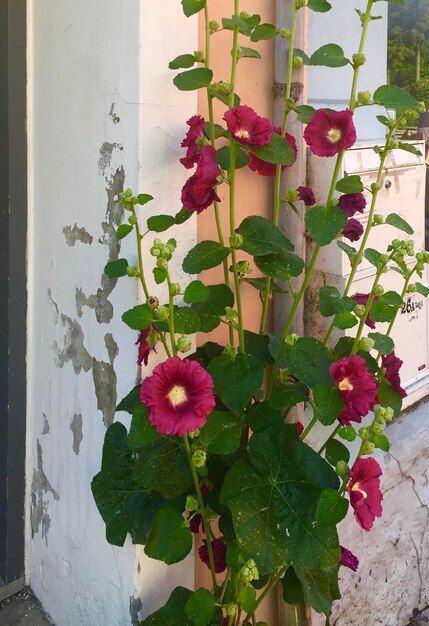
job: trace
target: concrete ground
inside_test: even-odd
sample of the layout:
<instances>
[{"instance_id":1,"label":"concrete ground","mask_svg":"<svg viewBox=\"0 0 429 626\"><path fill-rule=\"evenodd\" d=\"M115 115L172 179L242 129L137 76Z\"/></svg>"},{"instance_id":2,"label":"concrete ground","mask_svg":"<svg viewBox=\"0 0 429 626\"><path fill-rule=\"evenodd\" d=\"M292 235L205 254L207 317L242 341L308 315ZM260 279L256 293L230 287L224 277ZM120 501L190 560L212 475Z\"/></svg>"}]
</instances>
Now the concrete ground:
<instances>
[{"instance_id":1,"label":"concrete ground","mask_svg":"<svg viewBox=\"0 0 429 626\"><path fill-rule=\"evenodd\" d=\"M40 605L28 586L20 592L4 600L0 604L0 626L54 626L42 609Z\"/></svg>"}]
</instances>

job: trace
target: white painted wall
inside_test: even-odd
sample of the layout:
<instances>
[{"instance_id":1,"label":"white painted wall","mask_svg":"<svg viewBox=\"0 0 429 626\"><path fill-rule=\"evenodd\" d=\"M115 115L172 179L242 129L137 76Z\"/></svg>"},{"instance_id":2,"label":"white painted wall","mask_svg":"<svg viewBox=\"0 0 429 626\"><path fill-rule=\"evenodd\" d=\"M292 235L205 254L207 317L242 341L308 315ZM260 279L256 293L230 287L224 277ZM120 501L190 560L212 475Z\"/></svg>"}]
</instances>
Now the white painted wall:
<instances>
[{"instance_id":1,"label":"white painted wall","mask_svg":"<svg viewBox=\"0 0 429 626\"><path fill-rule=\"evenodd\" d=\"M125 185L157 197L146 211L172 213L180 209L180 190L188 173L177 165L186 119L196 112L196 95L179 93L172 85L168 61L179 54L197 49L197 19L184 19L179 2L131 0L28 0L29 28L29 159L30 175L28 421L27 575L29 583L57 626L126 626L160 606L177 583L192 587L192 566L186 575L180 566L169 568L149 559L129 543L122 549L109 546L104 538L104 525L92 499L89 481L99 471L103 438L115 404L136 383L136 335L120 321L121 312L134 305L137 293L136 281L123 279L115 285L101 280L104 264L119 254L135 262L134 242L126 240L120 252L113 231L121 217L115 198ZM177 231L180 256L197 238L194 218Z\"/></svg>"}]
</instances>

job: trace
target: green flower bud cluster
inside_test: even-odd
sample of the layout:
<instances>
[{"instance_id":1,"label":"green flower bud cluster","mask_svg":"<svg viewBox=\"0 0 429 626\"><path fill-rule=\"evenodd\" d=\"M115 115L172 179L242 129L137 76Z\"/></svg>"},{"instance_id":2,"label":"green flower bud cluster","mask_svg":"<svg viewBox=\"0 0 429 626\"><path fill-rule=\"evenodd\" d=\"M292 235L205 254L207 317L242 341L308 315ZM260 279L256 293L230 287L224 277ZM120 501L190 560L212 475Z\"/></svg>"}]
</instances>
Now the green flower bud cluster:
<instances>
[{"instance_id":1,"label":"green flower bud cluster","mask_svg":"<svg viewBox=\"0 0 429 626\"><path fill-rule=\"evenodd\" d=\"M291 346L295 345L299 338L299 335L295 334L291 334L287 336L285 342L286 344Z\"/></svg>"},{"instance_id":2,"label":"green flower bud cluster","mask_svg":"<svg viewBox=\"0 0 429 626\"><path fill-rule=\"evenodd\" d=\"M133 194L132 190L129 188L123 192L119 194L119 203L125 210L132 211L135 204L137 204L137 199Z\"/></svg>"},{"instance_id":3,"label":"green flower bud cluster","mask_svg":"<svg viewBox=\"0 0 429 626\"><path fill-rule=\"evenodd\" d=\"M375 422L382 425L389 422L393 419L394 413L393 409L389 407L383 407L380 405L376 405L373 410L375 417Z\"/></svg>"},{"instance_id":4,"label":"green flower bud cluster","mask_svg":"<svg viewBox=\"0 0 429 626\"><path fill-rule=\"evenodd\" d=\"M194 51L194 54L193 54L195 61L200 63L204 63L205 59L204 54L202 51Z\"/></svg>"},{"instance_id":5,"label":"green flower bud cluster","mask_svg":"<svg viewBox=\"0 0 429 626\"><path fill-rule=\"evenodd\" d=\"M177 246L177 243L175 239L169 239L167 243L163 244L159 238L155 238L152 246L150 250L150 254L157 258L157 268L168 270L168 263L172 256ZM178 292L180 294L180 287Z\"/></svg>"},{"instance_id":6,"label":"green flower bud cluster","mask_svg":"<svg viewBox=\"0 0 429 626\"><path fill-rule=\"evenodd\" d=\"M226 614L226 615L228 618L235 617L235 616L237 613L238 609L237 604L233 603L228 603L225 608Z\"/></svg>"},{"instance_id":7,"label":"green flower bud cluster","mask_svg":"<svg viewBox=\"0 0 429 626\"><path fill-rule=\"evenodd\" d=\"M197 468L201 468L205 466L206 464L207 459L207 455L206 451L199 449L198 449L193 452L192 457L192 462L193 466Z\"/></svg>"},{"instance_id":8,"label":"green flower bud cluster","mask_svg":"<svg viewBox=\"0 0 429 626\"><path fill-rule=\"evenodd\" d=\"M127 269L127 275L130 277L138 277L139 275L139 270L137 266L128 266Z\"/></svg>"},{"instance_id":9,"label":"green flower bud cluster","mask_svg":"<svg viewBox=\"0 0 429 626\"><path fill-rule=\"evenodd\" d=\"M198 501L194 496L188 495L186 500L185 509L187 511L195 511L198 509L199 505Z\"/></svg>"},{"instance_id":10,"label":"green flower bud cluster","mask_svg":"<svg viewBox=\"0 0 429 626\"><path fill-rule=\"evenodd\" d=\"M246 582L250 582L254 580L259 580L259 572L255 562L253 559L250 559L242 566L238 573L238 577L241 581Z\"/></svg>"}]
</instances>

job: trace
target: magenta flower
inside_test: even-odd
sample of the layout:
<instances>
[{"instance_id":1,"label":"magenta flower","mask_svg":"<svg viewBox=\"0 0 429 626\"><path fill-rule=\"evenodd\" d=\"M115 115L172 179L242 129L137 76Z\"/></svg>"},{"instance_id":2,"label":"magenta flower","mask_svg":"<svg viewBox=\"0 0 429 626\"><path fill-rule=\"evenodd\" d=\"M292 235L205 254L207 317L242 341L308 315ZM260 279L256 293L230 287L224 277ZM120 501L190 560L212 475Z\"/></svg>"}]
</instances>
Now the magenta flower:
<instances>
[{"instance_id":1,"label":"magenta flower","mask_svg":"<svg viewBox=\"0 0 429 626\"><path fill-rule=\"evenodd\" d=\"M214 189L217 184L217 179L221 172L220 168L216 161L216 150L210 146L205 146L201 149L201 153L198 158L198 165L196 171L188 180L183 187L181 197L183 206L187 209L199 213L208 207L215 201L221 201Z\"/></svg>"},{"instance_id":2,"label":"magenta flower","mask_svg":"<svg viewBox=\"0 0 429 626\"><path fill-rule=\"evenodd\" d=\"M357 220L351 217L346 224L342 231L342 235L348 239L352 242L358 241L362 235L364 231L363 225Z\"/></svg>"},{"instance_id":3,"label":"magenta flower","mask_svg":"<svg viewBox=\"0 0 429 626\"><path fill-rule=\"evenodd\" d=\"M304 131L304 138L310 149L316 156L329 157L336 155L341 150L349 149L356 141L356 130L353 121L353 114L351 110L335 111L327 111L320 109L314 113Z\"/></svg>"},{"instance_id":4,"label":"magenta flower","mask_svg":"<svg viewBox=\"0 0 429 626\"><path fill-rule=\"evenodd\" d=\"M296 191L300 194L300 198L304 203L307 206L312 206L316 204L316 201L314 193L312 189L307 187L301 186L299 186Z\"/></svg>"},{"instance_id":5,"label":"magenta flower","mask_svg":"<svg viewBox=\"0 0 429 626\"><path fill-rule=\"evenodd\" d=\"M385 374L385 378L390 384L392 388L397 391L404 399L407 395L406 391L401 387L401 382L400 378L399 371L403 363L401 359L396 356L394 352L386 356L382 354L382 367L386 369Z\"/></svg>"},{"instance_id":6,"label":"magenta flower","mask_svg":"<svg viewBox=\"0 0 429 626\"><path fill-rule=\"evenodd\" d=\"M149 327L140 331L137 341L136 340L135 345L138 345L138 356L137 363L140 367L143 362L145 366L147 366L149 357L151 350L152 350L156 353L155 347L150 345L148 338L153 329L153 325Z\"/></svg>"},{"instance_id":7,"label":"magenta flower","mask_svg":"<svg viewBox=\"0 0 429 626\"><path fill-rule=\"evenodd\" d=\"M365 308L368 302L369 294L360 293L356 293L351 297L355 300L356 304L363 305ZM369 312L366 318L365 323L369 328L374 329L376 328L375 322L371 319L370 314ZM373 295L373 302L379 299L379 295L375 295L374 297Z\"/></svg>"},{"instance_id":8,"label":"magenta flower","mask_svg":"<svg viewBox=\"0 0 429 626\"><path fill-rule=\"evenodd\" d=\"M206 416L213 410L215 403L212 378L197 361L182 360L177 357L173 357L156 366L151 376L145 378L141 386L140 397L149 412L149 420L159 433L169 435L185 435L203 427L206 421Z\"/></svg>"},{"instance_id":9,"label":"magenta flower","mask_svg":"<svg viewBox=\"0 0 429 626\"><path fill-rule=\"evenodd\" d=\"M300 422L298 421L295 423L298 437L300 437L304 431L304 425Z\"/></svg>"},{"instance_id":10,"label":"magenta flower","mask_svg":"<svg viewBox=\"0 0 429 626\"><path fill-rule=\"evenodd\" d=\"M271 139L273 130L269 120L260 116L251 108L245 105L241 105L227 111L224 116L224 120L226 121L228 130L233 138L238 142L250 146L260 146L268 144Z\"/></svg>"},{"instance_id":11,"label":"magenta flower","mask_svg":"<svg viewBox=\"0 0 429 626\"><path fill-rule=\"evenodd\" d=\"M349 550L340 545L340 554L341 552L340 564L356 572L359 566L359 559Z\"/></svg>"},{"instance_id":12,"label":"magenta flower","mask_svg":"<svg viewBox=\"0 0 429 626\"><path fill-rule=\"evenodd\" d=\"M360 423L363 416L367 415L370 409L378 402L377 397L377 385L369 371L363 358L358 355L354 355L339 360L331 365L329 373L345 402L344 406L338 418L343 425L350 425L351 421Z\"/></svg>"},{"instance_id":13,"label":"magenta flower","mask_svg":"<svg viewBox=\"0 0 429 626\"><path fill-rule=\"evenodd\" d=\"M350 474L350 480L348 486L348 491L351 505L352 505L356 519L360 527L367 531L371 530L376 517L381 517L382 513L382 507L381 502L383 498L380 488L380 478L382 471L376 460L372 458L360 458L353 467Z\"/></svg>"},{"instance_id":14,"label":"magenta flower","mask_svg":"<svg viewBox=\"0 0 429 626\"><path fill-rule=\"evenodd\" d=\"M220 573L224 571L227 567L226 556L226 546L222 538L215 538L211 543L213 552L214 564L216 573ZM210 564L207 543L206 539L203 539L203 545L199 548L198 553L201 560L205 565L210 568Z\"/></svg>"},{"instance_id":15,"label":"magenta flower","mask_svg":"<svg viewBox=\"0 0 429 626\"><path fill-rule=\"evenodd\" d=\"M347 217L352 217L356 212L363 213L367 203L365 197L362 193L352 193L348 194L344 194L339 197L338 202L339 207Z\"/></svg>"},{"instance_id":16,"label":"magenta flower","mask_svg":"<svg viewBox=\"0 0 429 626\"><path fill-rule=\"evenodd\" d=\"M189 523L189 527L192 533L194 534L198 534L200 529L200 527L202 524L202 518L201 514L197 513L192 518Z\"/></svg>"},{"instance_id":17,"label":"magenta flower","mask_svg":"<svg viewBox=\"0 0 429 626\"><path fill-rule=\"evenodd\" d=\"M250 161L248 167L253 171L257 171L260 175L265 176L275 176L276 172L276 164L266 162L261 159L249 151ZM297 146L296 141L294 137L287 132L284 137L292 149L294 153L294 161L296 160L297 154ZM273 128L272 130L279 135L281 135L281 128ZM281 168L283 171L286 167L290 167L292 164L288 165L282 165Z\"/></svg>"},{"instance_id":18,"label":"magenta flower","mask_svg":"<svg viewBox=\"0 0 429 626\"><path fill-rule=\"evenodd\" d=\"M187 148L186 156L180 159L180 162L188 169L192 168L197 161L201 150L202 141L206 136L204 129L205 120L202 116L196 115L187 120L186 124L190 127L184 140L182 141L181 146Z\"/></svg>"}]
</instances>

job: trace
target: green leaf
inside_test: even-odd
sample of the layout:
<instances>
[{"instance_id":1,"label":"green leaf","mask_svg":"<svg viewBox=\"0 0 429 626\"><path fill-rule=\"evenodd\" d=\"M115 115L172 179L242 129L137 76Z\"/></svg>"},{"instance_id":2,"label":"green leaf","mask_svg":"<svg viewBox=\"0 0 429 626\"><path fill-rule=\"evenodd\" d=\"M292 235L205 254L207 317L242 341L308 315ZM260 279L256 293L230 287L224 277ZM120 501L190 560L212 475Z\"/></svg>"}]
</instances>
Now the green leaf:
<instances>
[{"instance_id":1,"label":"green leaf","mask_svg":"<svg viewBox=\"0 0 429 626\"><path fill-rule=\"evenodd\" d=\"M284 357L286 365L292 375L297 378L309 387L312 388L319 384L331 384L332 380L329 374L329 368L332 363L332 356L330 352L323 343L312 337L300 337L294 345L286 344L284 352Z\"/></svg>"},{"instance_id":2,"label":"green leaf","mask_svg":"<svg viewBox=\"0 0 429 626\"><path fill-rule=\"evenodd\" d=\"M335 439L331 439L327 444L325 450L325 455L326 459L329 463L335 467L339 461L343 461L348 463L350 458L350 453L347 447L339 441Z\"/></svg>"},{"instance_id":3,"label":"green leaf","mask_svg":"<svg viewBox=\"0 0 429 626\"><path fill-rule=\"evenodd\" d=\"M308 124L310 121L312 117L315 112L315 108L311 106L307 105L300 105L296 107L297 117L298 121L299 121L304 124ZM295 52L296 54L296 49Z\"/></svg>"},{"instance_id":4,"label":"green leaf","mask_svg":"<svg viewBox=\"0 0 429 626\"><path fill-rule=\"evenodd\" d=\"M333 353L335 360L348 356L350 356L354 345L354 337L342 336L338 341L333 350Z\"/></svg>"},{"instance_id":5,"label":"green leaf","mask_svg":"<svg viewBox=\"0 0 429 626\"><path fill-rule=\"evenodd\" d=\"M414 283L416 287L416 291L425 297L427 297L429 294L429 288L423 284L419 282Z\"/></svg>"},{"instance_id":6,"label":"green leaf","mask_svg":"<svg viewBox=\"0 0 429 626\"><path fill-rule=\"evenodd\" d=\"M375 322L387 322L392 320L395 316L397 311L397 307L391 306L386 304L381 300L373 301L371 306L370 313L371 319Z\"/></svg>"},{"instance_id":7,"label":"green leaf","mask_svg":"<svg viewBox=\"0 0 429 626\"><path fill-rule=\"evenodd\" d=\"M271 355L269 348L269 337L266 335L261 335L250 331L244 330L244 344L245 352L259 359L266 364L272 364L274 360Z\"/></svg>"},{"instance_id":8,"label":"green leaf","mask_svg":"<svg viewBox=\"0 0 429 626\"><path fill-rule=\"evenodd\" d=\"M293 150L287 140L273 131L270 142L268 144L261 146L252 146L252 153L264 161L271 163L285 165L290 165L294 163L295 159L295 155Z\"/></svg>"},{"instance_id":9,"label":"green leaf","mask_svg":"<svg viewBox=\"0 0 429 626\"><path fill-rule=\"evenodd\" d=\"M419 106L418 100L398 87L391 85L385 85L378 88L373 95L373 101L378 104L385 106L386 108L403 109L413 109Z\"/></svg>"},{"instance_id":10,"label":"green leaf","mask_svg":"<svg viewBox=\"0 0 429 626\"><path fill-rule=\"evenodd\" d=\"M330 489L325 489L321 494L317 508L316 517L316 523L322 526L328 526L335 525L342 521L346 515L348 510L348 500L341 496L336 490Z\"/></svg>"},{"instance_id":11,"label":"green leaf","mask_svg":"<svg viewBox=\"0 0 429 626\"><path fill-rule=\"evenodd\" d=\"M314 393L315 410L314 414L323 425L327 426L333 424L338 417L344 406L344 400L341 395L336 386L332 384L317 384L314 388L313 395Z\"/></svg>"},{"instance_id":12,"label":"green leaf","mask_svg":"<svg viewBox=\"0 0 429 626\"><path fill-rule=\"evenodd\" d=\"M402 231L410 235L414 234L414 230L402 217L395 213L390 213L386 218L384 223L389 224Z\"/></svg>"},{"instance_id":13,"label":"green leaf","mask_svg":"<svg viewBox=\"0 0 429 626\"><path fill-rule=\"evenodd\" d=\"M338 206L316 206L309 208L305 216L305 222L308 229L315 242L321 246L328 245L339 233L343 229L347 222L347 218Z\"/></svg>"},{"instance_id":14,"label":"green leaf","mask_svg":"<svg viewBox=\"0 0 429 626\"><path fill-rule=\"evenodd\" d=\"M122 318L123 322L131 328L135 330L141 330L147 328L152 324L153 320L153 313L150 307L146 304L141 304L143 305L138 305L127 311L123 313Z\"/></svg>"},{"instance_id":15,"label":"green leaf","mask_svg":"<svg viewBox=\"0 0 429 626\"><path fill-rule=\"evenodd\" d=\"M320 306L320 311L323 317L327 317L346 311L351 311L355 308L356 304L353 298L345 297L343 298L338 289L332 286L325 286L320 288L319 292Z\"/></svg>"},{"instance_id":16,"label":"green leaf","mask_svg":"<svg viewBox=\"0 0 429 626\"><path fill-rule=\"evenodd\" d=\"M189 307L175 307L174 312L174 318L175 332L178 333L187 335L192 334L199 331L201 326L201 322L199 316L193 308Z\"/></svg>"},{"instance_id":17,"label":"green leaf","mask_svg":"<svg viewBox=\"0 0 429 626\"><path fill-rule=\"evenodd\" d=\"M370 263L376 267L380 262L381 257L381 253L376 250L371 248L367 248L364 252L364 256Z\"/></svg>"},{"instance_id":18,"label":"green leaf","mask_svg":"<svg viewBox=\"0 0 429 626\"><path fill-rule=\"evenodd\" d=\"M182 6L185 16L189 17L197 13L205 7L206 0L181 0Z\"/></svg>"},{"instance_id":19,"label":"green leaf","mask_svg":"<svg viewBox=\"0 0 429 626\"><path fill-rule=\"evenodd\" d=\"M192 534L189 528L185 525L185 521L181 512L177 509L171 507L167 507L158 511L156 515L144 549L145 553L150 557L164 562L170 565L178 562L182 560L188 555L192 548L193 543Z\"/></svg>"},{"instance_id":20,"label":"green leaf","mask_svg":"<svg viewBox=\"0 0 429 626\"><path fill-rule=\"evenodd\" d=\"M278 31L276 27L272 24L268 23L264 23L259 25L255 27L250 37L252 42L256 42L262 40L268 40L273 38L277 35Z\"/></svg>"},{"instance_id":21,"label":"green leaf","mask_svg":"<svg viewBox=\"0 0 429 626\"><path fill-rule=\"evenodd\" d=\"M204 270L218 266L226 259L229 253L229 249L215 241L206 240L199 243L190 250L183 261L183 270L189 274L197 274Z\"/></svg>"},{"instance_id":22,"label":"green leaf","mask_svg":"<svg viewBox=\"0 0 429 626\"><path fill-rule=\"evenodd\" d=\"M329 11L332 7L332 5L326 0L308 0L307 3L308 8L316 12L321 12L323 13Z\"/></svg>"},{"instance_id":23,"label":"green leaf","mask_svg":"<svg viewBox=\"0 0 429 626\"><path fill-rule=\"evenodd\" d=\"M184 54L178 56L170 62L168 67L173 70L184 68L191 68L195 63L195 59L193 54Z\"/></svg>"},{"instance_id":24,"label":"green leaf","mask_svg":"<svg viewBox=\"0 0 429 626\"><path fill-rule=\"evenodd\" d=\"M185 290L184 295L184 299L185 303L190 304L196 302L200 302L206 300L210 297L210 292L209 288L200 281L196 280L188 284Z\"/></svg>"},{"instance_id":25,"label":"green leaf","mask_svg":"<svg viewBox=\"0 0 429 626\"><path fill-rule=\"evenodd\" d=\"M359 175L350 175L345 177L338 181L336 185L336 189L340 192L346 194L363 192L364 188L363 184Z\"/></svg>"},{"instance_id":26,"label":"green leaf","mask_svg":"<svg viewBox=\"0 0 429 626\"><path fill-rule=\"evenodd\" d=\"M387 127L389 126L390 120L387 116L381 115L377 115L376 117L379 122L383 125Z\"/></svg>"},{"instance_id":27,"label":"green leaf","mask_svg":"<svg viewBox=\"0 0 429 626\"><path fill-rule=\"evenodd\" d=\"M167 498L172 498L185 493L193 481L191 472L185 450L180 440L170 437L162 436L144 446L134 468L133 477L136 482L150 490L157 491Z\"/></svg>"},{"instance_id":28,"label":"green leaf","mask_svg":"<svg viewBox=\"0 0 429 626\"><path fill-rule=\"evenodd\" d=\"M238 31L242 34L249 37L253 29L253 25L242 19L241 17L235 15L231 18L222 18L222 25L225 30L233 30L234 26L238 26Z\"/></svg>"},{"instance_id":29,"label":"green leaf","mask_svg":"<svg viewBox=\"0 0 429 626\"><path fill-rule=\"evenodd\" d=\"M172 226L176 224L175 217L168 215L158 215L147 218L147 226L148 230L156 232L162 232L168 229Z\"/></svg>"},{"instance_id":30,"label":"green leaf","mask_svg":"<svg viewBox=\"0 0 429 626\"><path fill-rule=\"evenodd\" d=\"M191 218L194 214L194 212L189 210L184 207L175 215L175 223L178 225L182 224Z\"/></svg>"},{"instance_id":31,"label":"green leaf","mask_svg":"<svg viewBox=\"0 0 429 626\"><path fill-rule=\"evenodd\" d=\"M334 566L336 567L319 569L303 569L297 568L296 572L298 577L301 581L304 593L305 604L320 613L330 614L333 601L339 599L341 595L338 585L338 575L339 565Z\"/></svg>"},{"instance_id":32,"label":"green leaf","mask_svg":"<svg viewBox=\"0 0 429 626\"><path fill-rule=\"evenodd\" d=\"M132 478L133 460L131 451L127 443L127 431L121 423L117 422L110 426L106 432L104 443L101 470L94 478L91 484L92 493L98 509L106 525L106 538L109 543L122 547L129 532L134 543L144 544L155 514L154 504L150 493L146 490L139 487Z\"/></svg>"},{"instance_id":33,"label":"green leaf","mask_svg":"<svg viewBox=\"0 0 429 626\"><path fill-rule=\"evenodd\" d=\"M380 297L380 300L384 303L390 305L398 307L402 307L403 305L403 300L399 294L397 292L393 291L386 291L388 292L384 292Z\"/></svg>"},{"instance_id":34,"label":"green leaf","mask_svg":"<svg viewBox=\"0 0 429 626\"><path fill-rule=\"evenodd\" d=\"M286 603L294 605L300 604L304 604L304 596L303 592L302 585L296 574L295 569L289 566L284 577L281 581L283 588L283 598Z\"/></svg>"},{"instance_id":35,"label":"green leaf","mask_svg":"<svg viewBox=\"0 0 429 626\"><path fill-rule=\"evenodd\" d=\"M400 393L396 391L391 387L389 383L383 381L379 383L377 391L377 396L380 402L383 407L390 407L394 410L394 414L396 417L400 415L402 407L402 397Z\"/></svg>"},{"instance_id":36,"label":"green leaf","mask_svg":"<svg viewBox=\"0 0 429 626\"><path fill-rule=\"evenodd\" d=\"M241 46L240 47L240 58L251 58L262 59L261 55L258 51L254 49Z\"/></svg>"},{"instance_id":37,"label":"green leaf","mask_svg":"<svg viewBox=\"0 0 429 626\"><path fill-rule=\"evenodd\" d=\"M193 302L192 307L197 313L201 322L200 332L210 332L220 324L220 318L225 315L225 308L234 306L234 295L229 287L223 284L208 286L210 294L209 299L199 302Z\"/></svg>"},{"instance_id":38,"label":"green leaf","mask_svg":"<svg viewBox=\"0 0 429 626\"><path fill-rule=\"evenodd\" d=\"M284 420L282 413L270 403L265 401L263 402L254 403L246 412L246 423L249 425L253 432L258 432L267 428L283 422Z\"/></svg>"},{"instance_id":39,"label":"green leaf","mask_svg":"<svg viewBox=\"0 0 429 626\"><path fill-rule=\"evenodd\" d=\"M210 624L216 608L216 600L208 590L204 588L200 588L194 592L185 605L185 611L187 615L196 626L206 626Z\"/></svg>"},{"instance_id":40,"label":"green leaf","mask_svg":"<svg viewBox=\"0 0 429 626\"><path fill-rule=\"evenodd\" d=\"M145 406L140 402L134 409L130 429L127 440L130 448L133 452L140 450L143 446L160 437L159 433L155 429L150 422L148 418L148 412Z\"/></svg>"},{"instance_id":41,"label":"green leaf","mask_svg":"<svg viewBox=\"0 0 429 626\"><path fill-rule=\"evenodd\" d=\"M210 86L209 90L210 94L212 97L217 99L227 106L229 106L229 96L222 93L215 87ZM234 94L234 107L236 107L240 105L240 97L236 94Z\"/></svg>"},{"instance_id":42,"label":"green leaf","mask_svg":"<svg viewBox=\"0 0 429 626\"><path fill-rule=\"evenodd\" d=\"M214 138L217 139L222 137L226 137L227 139L229 136L228 131L223 128L220 124L215 123L213 124L214 130ZM204 126L204 130L207 136L210 137L211 133L211 126L210 122L205 122Z\"/></svg>"},{"instance_id":43,"label":"green leaf","mask_svg":"<svg viewBox=\"0 0 429 626\"><path fill-rule=\"evenodd\" d=\"M348 257L351 262L356 254L356 249L351 246L340 240L337 240L337 246L346 253Z\"/></svg>"},{"instance_id":44,"label":"green leaf","mask_svg":"<svg viewBox=\"0 0 429 626\"><path fill-rule=\"evenodd\" d=\"M398 142L398 149L411 153L417 156L422 156L422 152L413 145L413 144L401 142Z\"/></svg>"},{"instance_id":45,"label":"green leaf","mask_svg":"<svg viewBox=\"0 0 429 626\"><path fill-rule=\"evenodd\" d=\"M133 226L129 224L121 224L118 228L116 233L116 237L119 241L120 240L126 237L133 230Z\"/></svg>"},{"instance_id":46,"label":"green leaf","mask_svg":"<svg viewBox=\"0 0 429 626\"><path fill-rule=\"evenodd\" d=\"M136 406L141 403L140 397L140 393L141 385L137 385L120 401L116 408L116 411L123 411L127 412L132 415Z\"/></svg>"},{"instance_id":47,"label":"green leaf","mask_svg":"<svg viewBox=\"0 0 429 626\"><path fill-rule=\"evenodd\" d=\"M206 423L200 432L199 441L208 453L224 455L231 454L237 450L240 444L241 428L240 422L235 415L225 412L213 411L207 418Z\"/></svg>"},{"instance_id":48,"label":"green leaf","mask_svg":"<svg viewBox=\"0 0 429 626\"><path fill-rule=\"evenodd\" d=\"M239 227L239 232L243 239L242 249L252 255L266 255L272 253L281 253L285 251L293 251L294 247L292 243L272 221L262 216L252 216L244 218Z\"/></svg>"},{"instance_id":49,"label":"green leaf","mask_svg":"<svg viewBox=\"0 0 429 626\"><path fill-rule=\"evenodd\" d=\"M310 58L311 65L316 66L339 67L347 65L350 61L344 56L344 52L342 48L336 44L326 44L313 53Z\"/></svg>"},{"instance_id":50,"label":"green leaf","mask_svg":"<svg viewBox=\"0 0 429 626\"><path fill-rule=\"evenodd\" d=\"M194 626L194 624L185 612L185 607L193 592L183 587L177 587L170 596L166 604L157 611L149 616L141 622L139 626L171 626L174 624L178 626Z\"/></svg>"},{"instance_id":51,"label":"green leaf","mask_svg":"<svg viewBox=\"0 0 429 626\"><path fill-rule=\"evenodd\" d=\"M367 368L370 373L374 374L378 373L379 369L379 366L376 359L368 352L366 351L360 350L356 353L363 358L366 364Z\"/></svg>"},{"instance_id":52,"label":"green leaf","mask_svg":"<svg viewBox=\"0 0 429 626\"><path fill-rule=\"evenodd\" d=\"M303 259L295 254L288 252L273 254L269 254L262 256L256 256L254 259L256 266L265 274L273 277L279 280L287 280L291 277L299 276L302 272L305 266Z\"/></svg>"},{"instance_id":53,"label":"green leaf","mask_svg":"<svg viewBox=\"0 0 429 626\"><path fill-rule=\"evenodd\" d=\"M178 74L173 80L173 82L178 89L184 91L190 91L208 87L210 84L213 76L213 72L210 69L198 67Z\"/></svg>"},{"instance_id":54,"label":"green leaf","mask_svg":"<svg viewBox=\"0 0 429 626\"><path fill-rule=\"evenodd\" d=\"M263 377L263 365L261 361L251 355L244 353L238 353L235 357L225 354L219 356L212 360L207 369L214 382L214 389L215 393L225 405L228 408L234 413L239 414L243 411L253 395L259 391L262 385Z\"/></svg>"},{"instance_id":55,"label":"green leaf","mask_svg":"<svg viewBox=\"0 0 429 626\"><path fill-rule=\"evenodd\" d=\"M142 206L143 206L154 199L150 194L140 194L137 196L138 204Z\"/></svg>"},{"instance_id":56,"label":"green leaf","mask_svg":"<svg viewBox=\"0 0 429 626\"><path fill-rule=\"evenodd\" d=\"M164 269L160 269L162 268L155 267L153 270L154 277L156 284L162 284L167 278L167 271Z\"/></svg>"},{"instance_id":57,"label":"green leaf","mask_svg":"<svg viewBox=\"0 0 429 626\"><path fill-rule=\"evenodd\" d=\"M104 269L104 273L110 278L117 278L122 277L127 275L128 262L127 259L120 259L108 262Z\"/></svg>"},{"instance_id":58,"label":"green leaf","mask_svg":"<svg viewBox=\"0 0 429 626\"><path fill-rule=\"evenodd\" d=\"M368 333L368 337L374 341L374 349L381 353L381 354L386 355L390 354L394 349L394 341L388 336L380 333L374 332Z\"/></svg>"},{"instance_id":59,"label":"green leaf","mask_svg":"<svg viewBox=\"0 0 429 626\"><path fill-rule=\"evenodd\" d=\"M351 313L347 311L343 311L337 314L336 313L333 323L335 327L343 330L351 328L357 325L358 321L356 317Z\"/></svg>"},{"instance_id":60,"label":"green leaf","mask_svg":"<svg viewBox=\"0 0 429 626\"><path fill-rule=\"evenodd\" d=\"M229 170L231 166L230 151L230 146L224 146L216 151L216 159L218 163L223 170ZM250 161L250 157L246 151L242 148L237 148L236 155L235 166L237 170L247 165Z\"/></svg>"},{"instance_id":61,"label":"green leaf","mask_svg":"<svg viewBox=\"0 0 429 626\"><path fill-rule=\"evenodd\" d=\"M344 427L339 430L338 434L341 438L351 442L355 440L357 436L357 434L355 430L352 426L347 426L349 427Z\"/></svg>"},{"instance_id":62,"label":"green leaf","mask_svg":"<svg viewBox=\"0 0 429 626\"><path fill-rule=\"evenodd\" d=\"M388 439L384 434L379 434L381 435L373 435L372 440L375 445L376 448L380 449L385 452L388 452L390 448L389 440Z\"/></svg>"},{"instance_id":63,"label":"green leaf","mask_svg":"<svg viewBox=\"0 0 429 626\"><path fill-rule=\"evenodd\" d=\"M309 398L309 389L303 384L299 382L288 382L286 383L282 383L275 387L270 397L270 404L275 408L286 408L288 409L302 402L307 402Z\"/></svg>"},{"instance_id":64,"label":"green leaf","mask_svg":"<svg viewBox=\"0 0 429 626\"><path fill-rule=\"evenodd\" d=\"M257 605L256 598L256 591L251 587L245 587L240 590L238 598L239 602L246 613L252 614L255 610Z\"/></svg>"}]
</instances>

